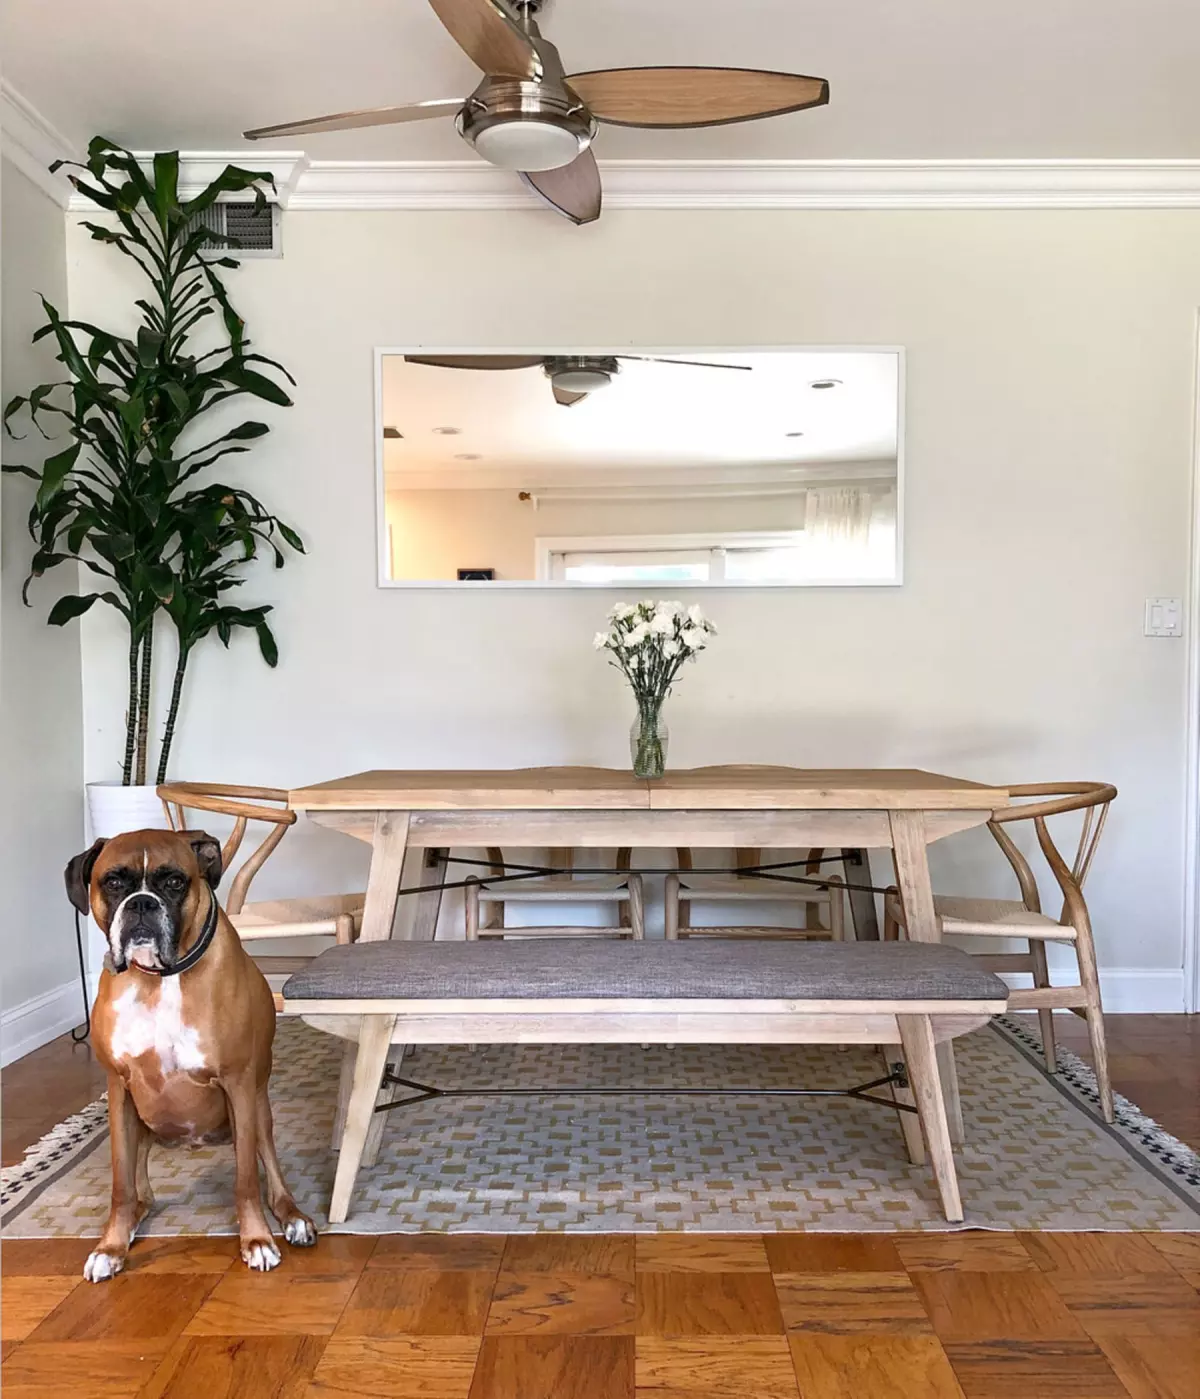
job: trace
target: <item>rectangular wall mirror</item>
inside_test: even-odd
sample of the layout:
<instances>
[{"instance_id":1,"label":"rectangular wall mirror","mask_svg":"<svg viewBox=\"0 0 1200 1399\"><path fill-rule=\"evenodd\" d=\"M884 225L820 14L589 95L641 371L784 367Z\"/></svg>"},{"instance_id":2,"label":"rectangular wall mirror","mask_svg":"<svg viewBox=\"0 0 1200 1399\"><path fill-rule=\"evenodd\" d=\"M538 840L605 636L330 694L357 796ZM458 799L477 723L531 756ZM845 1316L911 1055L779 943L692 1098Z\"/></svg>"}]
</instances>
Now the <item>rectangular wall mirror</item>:
<instances>
[{"instance_id":1,"label":"rectangular wall mirror","mask_svg":"<svg viewBox=\"0 0 1200 1399\"><path fill-rule=\"evenodd\" d=\"M895 584L901 581L903 502L903 352L895 348L653 351L443 352L427 349L377 351L376 390L380 573L383 586L806 586Z\"/></svg>"}]
</instances>

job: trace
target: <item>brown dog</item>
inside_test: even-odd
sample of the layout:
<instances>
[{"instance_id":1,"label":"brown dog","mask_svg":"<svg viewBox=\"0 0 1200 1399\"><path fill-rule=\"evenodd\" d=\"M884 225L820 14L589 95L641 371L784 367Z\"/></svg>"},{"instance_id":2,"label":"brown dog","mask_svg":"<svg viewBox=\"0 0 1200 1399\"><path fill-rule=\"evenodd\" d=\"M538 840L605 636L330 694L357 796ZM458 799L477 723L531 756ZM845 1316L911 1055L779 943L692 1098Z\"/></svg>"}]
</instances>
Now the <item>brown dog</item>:
<instances>
[{"instance_id":1,"label":"brown dog","mask_svg":"<svg viewBox=\"0 0 1200 1399\"><path fill-rule=\"evenodd\" d=\"M260 1156L266 1173L269 1207L291 1245L313 1245L317 1236L311 1220L300 1213L283 1179L275 1149L268 1089L276 1016L271 990L217 903L215 890L221 875L221 846L204 833L142 830L99 841L69 863L65 875L68 895L78 910L93 913L109 944L92 1019L94 1049L107 1070L113 1180L111 1212L104 1234L85 1266L84 1277L98 1283L121 1271L137 1226L153 1206L146 1161L152 1138L171 1143L235 1142L236 1200L242 1258L251 1269L267 1271L281 1260L263 1209L257 1162Z\"/></svg>"}]
</instances>

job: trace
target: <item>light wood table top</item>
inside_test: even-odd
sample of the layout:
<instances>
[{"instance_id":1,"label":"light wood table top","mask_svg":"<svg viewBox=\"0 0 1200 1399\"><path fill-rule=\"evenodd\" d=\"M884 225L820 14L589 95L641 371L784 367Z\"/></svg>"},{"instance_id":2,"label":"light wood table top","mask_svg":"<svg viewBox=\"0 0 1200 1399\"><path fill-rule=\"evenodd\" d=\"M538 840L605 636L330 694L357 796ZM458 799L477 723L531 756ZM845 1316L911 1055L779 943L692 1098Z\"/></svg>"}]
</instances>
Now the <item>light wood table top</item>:
<instances>
[{"instance_id":1,"label":"light wood table top","mask_svg":"<svg viewBox=\"0 0 1200 1399\"><path fill-rule=\"evenodd\" d=\"M984 811L1007 805L1006 790L913 769L811 770L771 766L728 765L668 772L663 779L645 782L626 770L580 767L554 767L502 770L375 770L290 791L289 804L296 810L318 811L585 810L769 810Z\"/></svg>"}]
</instances>

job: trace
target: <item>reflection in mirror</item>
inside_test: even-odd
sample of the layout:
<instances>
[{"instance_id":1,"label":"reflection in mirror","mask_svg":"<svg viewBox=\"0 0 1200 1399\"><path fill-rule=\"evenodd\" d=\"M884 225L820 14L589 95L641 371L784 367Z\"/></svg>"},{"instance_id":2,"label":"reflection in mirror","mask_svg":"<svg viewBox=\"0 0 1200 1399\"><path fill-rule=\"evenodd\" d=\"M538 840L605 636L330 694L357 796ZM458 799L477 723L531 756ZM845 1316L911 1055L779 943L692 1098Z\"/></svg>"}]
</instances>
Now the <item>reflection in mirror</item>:
<instances>
[{"instance_id":1,"label":"reflection in mirror","mask_svg":"<svg viewBox=\"0 0 1200 1399\"><path fill-rule=\"evenodd\" d=\"M673 584L710 586L893 583L900 580L902 362L899 350L793 350L736 352L661 355L614 352L493 355L385 352L379 355L379 401L382 581L409 586L425 583L587 585Z\"/></svg>"}]
</instances>

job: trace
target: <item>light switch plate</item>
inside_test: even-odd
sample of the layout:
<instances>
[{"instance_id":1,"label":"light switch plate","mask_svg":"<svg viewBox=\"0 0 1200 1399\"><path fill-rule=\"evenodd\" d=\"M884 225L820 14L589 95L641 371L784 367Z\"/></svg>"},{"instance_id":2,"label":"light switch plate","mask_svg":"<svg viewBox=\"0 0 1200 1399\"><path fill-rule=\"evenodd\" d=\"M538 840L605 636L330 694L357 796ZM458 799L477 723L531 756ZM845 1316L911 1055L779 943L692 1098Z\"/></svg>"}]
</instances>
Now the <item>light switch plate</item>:
<instances>
[{"instance_id":1,"label":"light switch plate","mask_svg":"<svg viewBox=\"0 0 1200 1399\"><path fill-rule=\"evenodd\" d=\"M1148 637L1181 637L1183 633L1182 612L1182 602L1180 598L1159 597L1147 599L1145 604L1144 625L1144 635Z\"/></svg>"}]
</instances>

